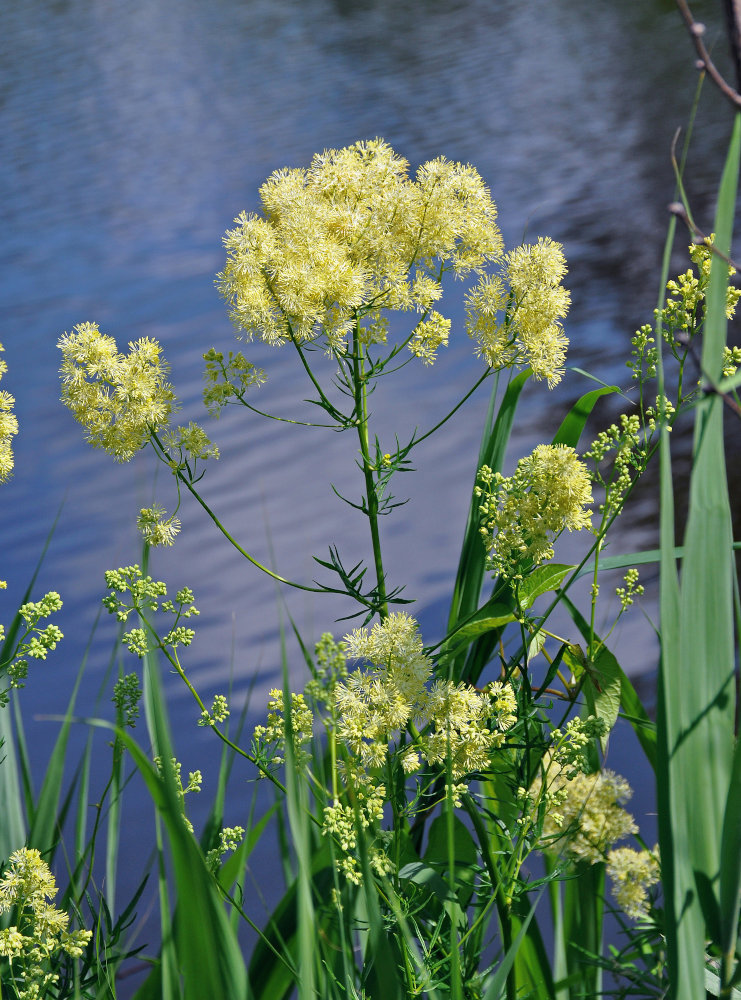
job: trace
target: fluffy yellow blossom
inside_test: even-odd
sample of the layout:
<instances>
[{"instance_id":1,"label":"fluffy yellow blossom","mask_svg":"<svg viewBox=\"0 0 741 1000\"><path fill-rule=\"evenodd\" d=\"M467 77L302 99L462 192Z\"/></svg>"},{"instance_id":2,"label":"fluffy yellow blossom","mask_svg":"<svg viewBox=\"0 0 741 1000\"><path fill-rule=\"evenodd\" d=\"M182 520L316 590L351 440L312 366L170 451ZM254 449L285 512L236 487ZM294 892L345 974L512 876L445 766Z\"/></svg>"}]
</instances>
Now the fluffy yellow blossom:
<instances>
[{"instance_id":1,"label":"fluffy yellow blossom","mask_svg":"<svg viewBox=\"0 0 741 1000\"><path fill-rule=\"evenodd\" d=\"M516 701L511 687L498 682L487 691L479 692L470 685L438 679L428 687L432 674L432 662L424 653L416 621L405 613L394 613L370 629L362 628L345 637L346 656L369 661L370 665L351 674L336 688L335 705L339 716L337 735L366 768L376 768L385 765L393 738L411 723L423 732L414 743L403 747L401 762L405 773L411 773L419 767L423 757L431 765L444 766L450 758L454 779L488 766L491 750L503 742L505 732L515 721Z\"/></svg>"},{"instance_id":2,"label":"fluffy yellow blossom","mask_svg":"<svg viewBox=\"0 0 741 1000\"><path fill-rule=\"evenodd\" d=\"M421 752L429 764L446 767L449 759L453 779L458 780L468 773L486 768L489 763L491 750L503 742L503 733L491 731L488 724L492 714L492 704L490 698L469 685L438 680L432 686L425 705L428 723L432 725L431 731L420 738Z\"/></svg>"},{"instance_id":3,"label":"fluffy yellow blossom","mask_svg":"<svg viewBox=\"0 0 741 1000\"><path fill-rule=\"evenodd\" d=\"M148 338L129 343L129 354L119 354L114 338L100 333L97 323L82 323L75 327L73 333L64 335L57 343L64 357L61 368L62 400L86 430L86 438L94 447L101 448L121 462L127 461L148 442L151 432L166 423L175 406L175 395L166 377L169 370L157 342Z\"/></svg>"},{"instance_id":4,"label":"fluffy yellow blossom","mask_svg":"<svg viewBox=\"0 0 741 1000\"><path fill-rule=\"evenodd\" d=\"M432 311L429 319L418 324L408 346L411 353L422 360L424 364L432 364L436 357L437 348L447 345L451 322L436 311Z\"/></svg>"},{"instance_id":5,"label":"fluffy yellow blossom","mask_svg":"<svg viewBox=\"0 0 741 1000\"><path fill-rule=\"evenodd\" d=\"M227 264L216 280L229 306L233 323L247 338L257 335L272 345L292 339L300 343L324 336L326 347L340 351L353 330L367 343L385 341L386 326L379 314L382 309L428 312L441 295L441 268L462 277L501 256L502 242L490 193L474 168L441 158L422 165L413 181L408 175L408 164L385 141L379 139L316 155L308 168L276 170L260 188L263 216L243 212L225 237ZM410 340L410 349L428 363L433 360L435 348L447 340L446 321L433 313ZM360 322L372 313L370 326Z\"/></svg>"},{"instance_id":6,"label":"fluffy yellow blossom","mask_svg":"<svg viewBox=\"0 0 741 1000\"><path fill-rule=\"evenodd\" d=\"M540 238L536 244L520 246L505 257L505 268L509 287L497 276L484 276L466 298L469 334L478 344L477 352L495 369L517 363L530 365L535 379L546 379L550 389L562 379L568 342L561 323L570 308L570 293L560 284L567 270L562 246L548 238Z\"/></svg>"},{"instance_id":7,"label":"fluffy yellow blossom","mask_svg":"<svg viewBox=\"0 0 741 1000\"><path fill-rule=\"evenodd\" d=\"M149 508L142 508L137 519L137 526L146 542L152 546L171 546L180 530L181 524L180 520L174 516L166 517L165 509L156 504Z\"/></svg>"},{"instance_id":8,"label":"fluffy yellow blossom","mask_svg":"<svg viewBox=\"0 0 741 1000\"><path fill-rule=\"evenodd\" d=\"M480 512L482 519L481 532L489 553L489 566L495 572L513 579L521 578L523 569L530 563L539 563L553 557L553 539L565 529L574 531L591 527L591 514L587 508L593 501L589 472L572 447L562 445L538 445L531 454L520 460L513 477L505 477L483 466L478 477L482 485L475 489L481 499Z\"/></svg>"},{"instance_id":9,"label":"fluffy yellow blossom","mask_svg":"<svg viewBox=\"0 0 741 1000\"><path fill-rule=\"evenodd\" d=\"M629 848L620 848L609 851L607 863L607 873L613 883L613 893L619 905L629 918L636 920L644 918L648 915L648 889L660 880L660 872L658 846L652 851L639 851Z\"/></svg>"},{"instance_id":10,"label":"fluffy yellow blossom","mask_svg":"<svg viewBox=\"0 0 741 1000\"><path fill-rule=\"evenodd\" d=\"M590 774L579 772L570 778L565 770L552 767L546 777L546 792L549 804L545 817L542 833L543 843L550 850L563 850L575 859L582 859L594 864L605 860L606 853L610 845L638 831L633 818L622 806L633 793L625 778L607 769Z\"/></svg>"},{"instance_id":11,"label":"fluffy yellow blossom","mask_svg":"<svg viewBox=\"0 0 741 1000\"><path fill-rule=\"evenodd\" d=\"M14 396L5 391L0 391L0 483L7 481L11 476L14 464L12 445L12 439L18 432L18 422L13 410L15 402ZM0 358L0 380L7 370L7 363ZM0 353L5 349L0 343Z\"/></svg>"},{"instance_id":12,"label":"fluffy yellow blossom","mask_svg":"<svg viewBox=\"0 0 741 1000\"><path fill-rule=\"evenodd\" d=\"M283 691L277 688L271 690L268 705L267 726L257 725L254 730L254 738L259 743L273 748L272 764L283 763L282 753L285 747L285 737L286 723ZM313 730L313 714L307 704L303 694L291 693L291 712L290 716L294 758L298 766L306 762L311 758L306 748L311 741Z\"/></svg>"},{"instance_id":13,"label":"fluffy yellow blossom","mask_svg":"<svg viewBox=\"0 0 741 1000\"><path fill-rule=\"evenodd\" d=\"M75 959L81 957L92 935L88 930L67 931L70 916L50 903L57 892L54 876L36 849L22 848L10 855L0 885L0 915L13 911L16 923L0 931L0 954L11 959L14 979L20 1000L45 996L58 980L59 976L51 971L53 961L62 950Z\"/></svg>"}]
</instances>

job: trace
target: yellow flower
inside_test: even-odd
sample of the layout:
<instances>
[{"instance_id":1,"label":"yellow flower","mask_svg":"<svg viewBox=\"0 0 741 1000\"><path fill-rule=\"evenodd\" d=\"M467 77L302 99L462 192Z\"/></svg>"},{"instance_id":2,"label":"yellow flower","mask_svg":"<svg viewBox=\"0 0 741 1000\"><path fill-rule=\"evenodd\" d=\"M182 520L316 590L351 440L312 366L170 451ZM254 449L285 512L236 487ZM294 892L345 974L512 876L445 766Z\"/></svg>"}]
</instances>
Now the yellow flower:
<instances>
[{"instance_id":1,"label":"yellow flower","mask_svg":"<svg viewBox=\"0 0 741 1000\"><path fill-rule=\"evenodd\" d=\"M37 849L21 848L10 856L0 886L0 914L14 910L17 924L0 931L0 955L5 955L13 961L13 969L17 980L25 983L24 996L45 996L44 988L56 982L59 977L49 971L49 961L62 950L74 957L80 958L93 933L87 930L68 931L69 915L49 903L57 893L54 877Z\"/></svg>"},{"instance_id":2,"label":"yellow flower","mask_svg":"<svg viewBox=\"0 0 741 1000\"><path fill-rule=\"evenodd\" d=\"M659 881L660 871L657 846L653 851L639 851L629 848L617 848L608 853L607 872L613 884L613 893L618 903L629 918L637 920L648 916L648 889Z\"/></svg>"},{"instance_id":3,"label":"yellow flower","mask_svg":"<svg viewBox=\"0 0 741 1000\"><path fill-rule=\"evenodd\" d=\"M632 791L625 778L607 769L590 774L578 772L572 777L564 770L558 769L546 777L546 787L550 805L546 813L542 833L543 840L549 850L564 850L573 858L582 859L594 864L605 860L607 849L618 841L638 831L633 818L621 805L631 797Z\"/></svg>"},{"instance_id":4,"label":"yellow flower","mask_svg":"<svg viewBox=\"0 0 741 1000\"><path fill-rule=\"evenodd\" d=\"M113 338L102 334L95 323L82 323L75 327L73 333L64 335L57 343L64 357L61 368L62 384L62 400L87 431L87 440L95 447L101 448L121 462L128 461L149 439L151 432L166 423L175 406L175 394L166 377L169 367L161 355L161 348L157 342L148 338L129 343L129 354L119 354Z\"/></svg>"},{"instance_id":5,"label":"yellow flower","mask_svg":"<svg viewBox=\"0 0 741 1000\"><path fill-rule=\"evenodd\" d=\"M12 446L12 439L18 432L18 421L12 410L15 403L14 396L5 391L0 391L0 483L7 481L11 476L14 465ZM7 365L4 360L0 360L0 380L7 370ZM0 343L0 353L5 349Z\"/></svg>"},{"instance_id":6,"label":"yellow flower","mask_svg":"<svg viewBox=\"0 0 741 1000\"><path fill-rule=\"evenodd\" d=\"M408 177L408 165L385 141L379 139L316 155L308 168L277 170L260 188L263 216L242 212L224 238L228 261L216 281L230 308L233 323L247 338L257 335L272 345L293 339L299 343L324 337L327 349L343 352L346 338L355 331L364 343L385 342L387 326L381 309L428 312L441 295L440 272L450 269L458 276L481 271L485 264L500 257L503 243L496 222L496 208L485 185L474 168L441 158L422 165L414 181ZM425 363L432 363L436 348L447 341L447 320L435 313L425 318L408 345ZM370 326L361 324L369 316Z\"/></svg>"},{"instance_id":7,"label":"yellow flower","mask_svg":"<svg viewBox=\"0 0 741 1000\"><path fill-rule=\"evenodd\" d=\"M469 334L478 344L477 351L494 369L521 363L531 366L535 379L546 379L550 389L562 378L568 342L560 322L568 313L570 294L560 283L567 270L562 246L548 238L540 238L535 245L523 245L505 256L505 266L509 290L499 276L484 276L466 298Z\"/></svg>"},{"instance_id":8,"label":"yellow flower","mask_svg":"<svg viewBox=\"0 0 741 1000\"><path fill-rule=\"evenodd\" d=\"M489 567L496 572L514 579L521 577L523 569L528 563L539 563L553 557L553 539L565 529L573 531L591 527L591 515L588 508L593 501L589 472L572 447L562 445L538 445L531 454L520 460L513 476L507 478L484 467L480 473L481 486L477 487L477 494L481 499L482 533L489 552Z\"/></svg>"}]
</instances>

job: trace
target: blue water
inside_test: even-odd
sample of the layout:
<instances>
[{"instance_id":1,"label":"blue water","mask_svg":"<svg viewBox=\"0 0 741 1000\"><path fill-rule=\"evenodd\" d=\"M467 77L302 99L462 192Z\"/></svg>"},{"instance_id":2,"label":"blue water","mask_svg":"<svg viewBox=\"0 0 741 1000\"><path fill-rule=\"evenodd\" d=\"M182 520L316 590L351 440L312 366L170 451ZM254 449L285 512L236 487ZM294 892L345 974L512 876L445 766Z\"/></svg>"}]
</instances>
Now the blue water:
<instances>
[{"instance_id":1,"label":"blue water","mask_svg":"<svg viewBox=\"0 0 741 1000\"><path fill-rule=\"evenodd\" d=\"M34 664L23 702L39 775L43 772L58 726L39 718L63 711L99 606L104 570L139 559L134 514L154 499L173 509L173 484L145 453L123 468L85 445L79 428L59 403L57 338L80 321L94 321L121 343L147 335L162 342L186 419L203 420L223 452L203 483L204 495L244 546L285 575L308 582L317 572L311 558L336 543L349 561L367 556L366 525L334 497L328 485L358 496L353 442L345 435L264 423L235 412L211 423L200 406L202 352L237 346L212 280L223 263L221 236L239 210L256 210L258 185L277 167L307 164L314 152L381 135L415 166L437 155L474 163L493 191L507 243L547 233L565 244L572 298L570 363L625 385L629 336L651 316L672 185L669 149L674 130L686 124L696 81L691 50L670 2L595 4L589 0L335 0L106 0L24 0L0 9L0 296L8 373L1 387L15 393L20 424L14 480L1 491L2 620L10 619L61 504L61 515L36 588L61 591L65 641L47 663ZM192 677L207 699L233 679L237 702L253 687L249 724L253 725L279 672L279 602L270 583L237 557L187 498L181 513L185 529L173 550L155 554L152 571L175 588L190 584L202 612L196 641L185 659ZM455 567L487 399L480 394L416 454L418 471L400 481L411 501L384 525L389 576L413 598L428 641L440 636ZM378 432L385 441L434 425L480 370L462 326L461 289L456 287L446 305L455 327L450 347L433 370L410 366L374 400ZM710 220L721 148L731 119L718 97L706 92L689 167L689 189L698 219ZM575 374L552 396L541 385L527 392L518 418L513 458L551 435L569 405L589 385ZM183 770L201 766L212 789L218 753L178 678L165 679ZM307 388L291 354L252 344L246 355L269 373L259 403L272 412L299 416ZM656 666L652 628L636 610L622 635L623 665L635 675ZM313 641L343 612L324 599L294 593L283 595L306 640ZM79 714L93 714L115 627L104 620L93 645ZM135 879L141 845L151 840L150 820L133 805L122 860L126 882ZM651 500L637 510L619 542L625 550L650 544ZM239 822L248 791L241 771L229 820ZM695 5L722 45L709 1ZM301 655L290 645L291 669L300 677Z\"/></svg>"}]
</instances>

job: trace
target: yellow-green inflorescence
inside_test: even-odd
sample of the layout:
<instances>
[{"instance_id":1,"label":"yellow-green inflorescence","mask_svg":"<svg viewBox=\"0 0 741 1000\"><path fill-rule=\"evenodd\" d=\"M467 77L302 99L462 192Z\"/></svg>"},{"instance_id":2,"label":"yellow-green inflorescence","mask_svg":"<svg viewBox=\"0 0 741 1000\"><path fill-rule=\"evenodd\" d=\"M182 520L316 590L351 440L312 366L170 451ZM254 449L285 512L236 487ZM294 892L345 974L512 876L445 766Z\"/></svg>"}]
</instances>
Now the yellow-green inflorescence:
<instances>
[{"instance_id":1,"label":"yellow-green inflorescence","mask_svg":"<svg viewBox=\"0 0 741 1000\"><path fill-rule=\"evenodd\" d=\"M96 323L81 323L58 341L63 358L61 368L62 400L85 430L87 439L94 447L102 449L120 462L126 462L150 442L156 442L160 454L174 474L185 474L193 480L197 461L218 457L218 450L199 425L191 422L186 426L170 428L169 419L178 407L173 387L167 380L169 369L158 341L146 337L130 343L127 355L120 353L113 337L101 333ZM156 504L140 511L137 524L145 540L152 546L171 545L180 528L180 520Z\"/></svg>"},{"instance_id":2,"label":"yellow-green inflorescence","mask_svg":"<svg viewBox=\"0 0 741 1000\"><path fill-rule=\"evenodd\" d=\"M312 684L312 702L328 706L330 739L336 742L339 774L354 803L347 805L336 787L324 812L324 833L333 834L343 853L342 869L352 882L361 880L356 860L352 855L357 843L358 826L375 832L369 856L373 870L388 873L389 860L383 852L383 833L378 829L387 795L385 776L392 758L398 760L405 775L419 771L424 762L443 771L449 769L454 784L453 797L456 802L467 776L489 766L492 753L501 745L517 718L516 695L509 684L496 681L481 692L467 684L433 678L433 663L424 650L416 620L400 611L373 625L352 631L339 645L327 635L321 639L322 677L326 683L321 697L316 697L317 679ZM314 717L302 695L292 694L291 726L295 760L299 764L308 763L309 756L305 749L312 735ZM271 692L268 725L256 728L256 739L280 747L285 735L283 695L277 690ZM361 667L347 674L344 658L364 661ZM275 753L268 761L282 762L283 757Z\"/></svg>"},{"instance_id":3,"label":"yellow-green inflorescence","mask_svg":"<svg viewBox=\"0 0 741 1000\"><path fill-rule=\"evenodd\" d=\"M68 930L69 915L54 906L51 901L57 893L54 877L36 849L22 848L11 854L0 882L0 914L14 914L14 923L0 930L0 954L9 960L9 981L18 1000L32 1000L51 995L59 977L52 968L63 952L75 959L81 957L92 935L90 930Z\"/></svg>"},{"instance_id":4,"label":"yellow-green inflorescence","mask_svg":"<svg viewBox=\"0 0 741 1000\"><path fill-rule=\"evenodd\" d=\"M488 566L494 572L512 580L520 579L527 568L550 559L553 555L553 541L565 529L575 531L591 527L592 486L588 469L569 445L538 445L531 454L520 460L513 475L507 478L483 465L479 472L480 485L474 490L480 501L481 533L488 551Z\"/></svg>"},{"instance_id":5,"label":"yellow-green inflorescence","mask_svg":"<svg viewBox=\"0 0 741 1000\"><path fill-rule=\"evenodd\" d=\"M14 460L12 448L12 439L18 432L18 422L13 410L15 403L13 395L4 390L0 390L0 483L6 482L11 476L14 464ZM0 380L7 370L7 364L4 359L0 359ZM0 343L0 353L5 349Z\"/></svg>"},{"instance_id":6,"label":"yellow-green inflorescence","mask_svg":"<svg viewBox=\"0 0 741 1000\"><path fill-rule=\"evenodd\" d=\"M307 169L278 169L260 189L263 215L242 212L224 238L228 261L217 280L236 328L248 339L256 335L269 344L322 340L325 349L343 356L353 336L362 344L386 343L389 327L386 310L415 312L420 316L405 340L408 349L426 364L434 362L439 348L448 342L451 321L436 309L443 295L442 277L447 271L460 278L476 275L480 281L467 298L468 330L485 362L496 368L514 364L531 364L535 375L554 385L561 376L567 342L560 324L568 309L570 295L560 284L566 268L561 246L547 239L504 255L495 204L476 169L441 157L423 164L411 179L408 164L385 141L378 139L317 155ZM241 380L261 382L262 374L247 368L240 354L237 374L217 371L222 357L208 355L209 403L220 405L218 383L225 383L227 396L239 391ZM485 272L492 263L499 269L494 277Z\"/></svg>"},{"instance_id":7,"label":"yellow-green inflorescence","mask_svg":"<svg viewBox=\"0 0 741 1000\"><path fill-rule=\"evenodd\" d=\"M129 343L129 354L120 354L114 338L100 333L96 323L81 323L59 340L58 345L62 353L62 400L85 428L88 441L95 447L101 448L121 462L127 461L149 441L151 430L166 424L175 406L175 394L167 378L169 367L162 356L160 345L148 337Z\"/></svg>"}]
</instances>

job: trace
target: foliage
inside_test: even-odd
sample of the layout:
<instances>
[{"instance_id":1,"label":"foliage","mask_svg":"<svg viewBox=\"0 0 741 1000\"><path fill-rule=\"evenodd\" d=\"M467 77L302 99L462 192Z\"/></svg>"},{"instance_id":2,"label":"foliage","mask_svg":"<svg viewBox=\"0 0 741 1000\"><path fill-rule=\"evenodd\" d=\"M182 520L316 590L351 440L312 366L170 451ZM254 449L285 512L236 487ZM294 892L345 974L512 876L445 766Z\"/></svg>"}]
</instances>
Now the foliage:
<instances>
[{"instance_id":1,"label":"foliage","mask_svg":"<svg viewBox=\"0 0 741 1000\"><path fill-rule=\"evenodd\" d=\"M318 154L307 168L276 171L260 189L263 215L242 213L224 239L228 258L217 282L239 336L294 350L325 428L356 435L363 493L359 503L340 496L367 524L373 564L347 567L336 547L316 563L329 575L324 582L290 581L259 563L229 532L201 495L199 483L218 450L199 425L170 426L178 404L160 346L149 339L132 342L126 355L91 322L62 337L62 398L93 444L123 463L145 446L171 471L178 495L172 516L159 503L138 513L144 559L106 573L103 606L121 625L117 651L135 656L138 670L119 669L112 687L116 721L91 723L112 733L110 773L90 835L79 810L68 887L57 910L51 868L73 794L58 804L76 688L39 799L29 791L20 713L14 733L0 712L9 753L0 770L0 792L7 808L0 904L15 921L0 933L0 992L16 997L116 997L116 971L130 956L124 939L139 893L114 921L116 857L121 828L122 760L128 754L146 785L155 814L162 947L136 997L298 997L585 998L613 988L616 994L697 996L707 987L728 998L740 977L737 950L741 882L739 752L734 741L735 616L739 613L722 436L720 384L732 392L738 353L725 346L726 324L741 296L729 286L731 228L741 135L738 119L719 199L716 235L690 247L692 269L667 282L654 319L634 334L629 390L603 386L581 396L549 440L520 458L512 477L501 473L521 390L530 378L554 387L565 375L566 264L562 248L547 237L505 253L490 193L474 168L437 158L409 177L408 164L380 139ZM271 691L265 719L245 741L227 692L205 702L188 675L196 597L186 584L169 599L167 584L148 575L150 547L174 544L184 490L204 508L223 537L253 565L284 585L353 600L360 623L339 639L326 633L313 648L294 630L309 674L302 691L285 652L282 685ZM446 633L428 646L384 569L381 520L402 505L389 491L396 474L410 470L410 455L487 380L493 385ZM662 660L659 722L654 728L608 643L614 625L643 593L631 555L606 561L601 554L636 485L659 452L661 479ZM451 324L438 310L447 273L475 282L466 294L467 331L483 369L473 388L429 430L389 447L373 433L369 398L378 383L416 360L430 366L448 341ZM287 875L286 893L262 929L250 917L244 868L270 817L224 827L226 784L234 763L272 783ZM198 722L223 743L224 757L212 814L199 842L185 813L186 795L202 788L200 771L181 777L159 680L163 658L186 685L198 707ZM659 780L660 846L647 849L628 810L629 783L603 765L606 743L620 713L633 725ZM63 637L56 625L38 623L62 605L58 593L24 602L6 635L0 663L13 688L22 686L29 656L44 659ZM240 353L225 355L207 350L203 404L214 417L228 404L268 419L302 421L265 413L249 402L266 377ZM676 572L669 432L693 416L696 430L682 578ZM601 572L617 564L626 570L611 629L597 634ZM601 397L620 393L628 408L585 446L587 420ZM102 801L109 797L106 891L90 896ZM607 878L629 943L620 951L602 947ZM553 561L563 532L582 533L578 566ZM244 922L258 931L258 943L246 965L236 934ZM91 743L78 767L78 802L87 802ZM591 576L586 613L577 608L571 588L585 572ZM558 607L571 617L570 635L558 635L551 620ZM148 749L133 737L142 698ZM674 357L676 378L670 402L664 355ZM319 349L332 359L332 377L312 356ZM18 429L6 415L3 441Z\"/></svg>"}]
</instances>

